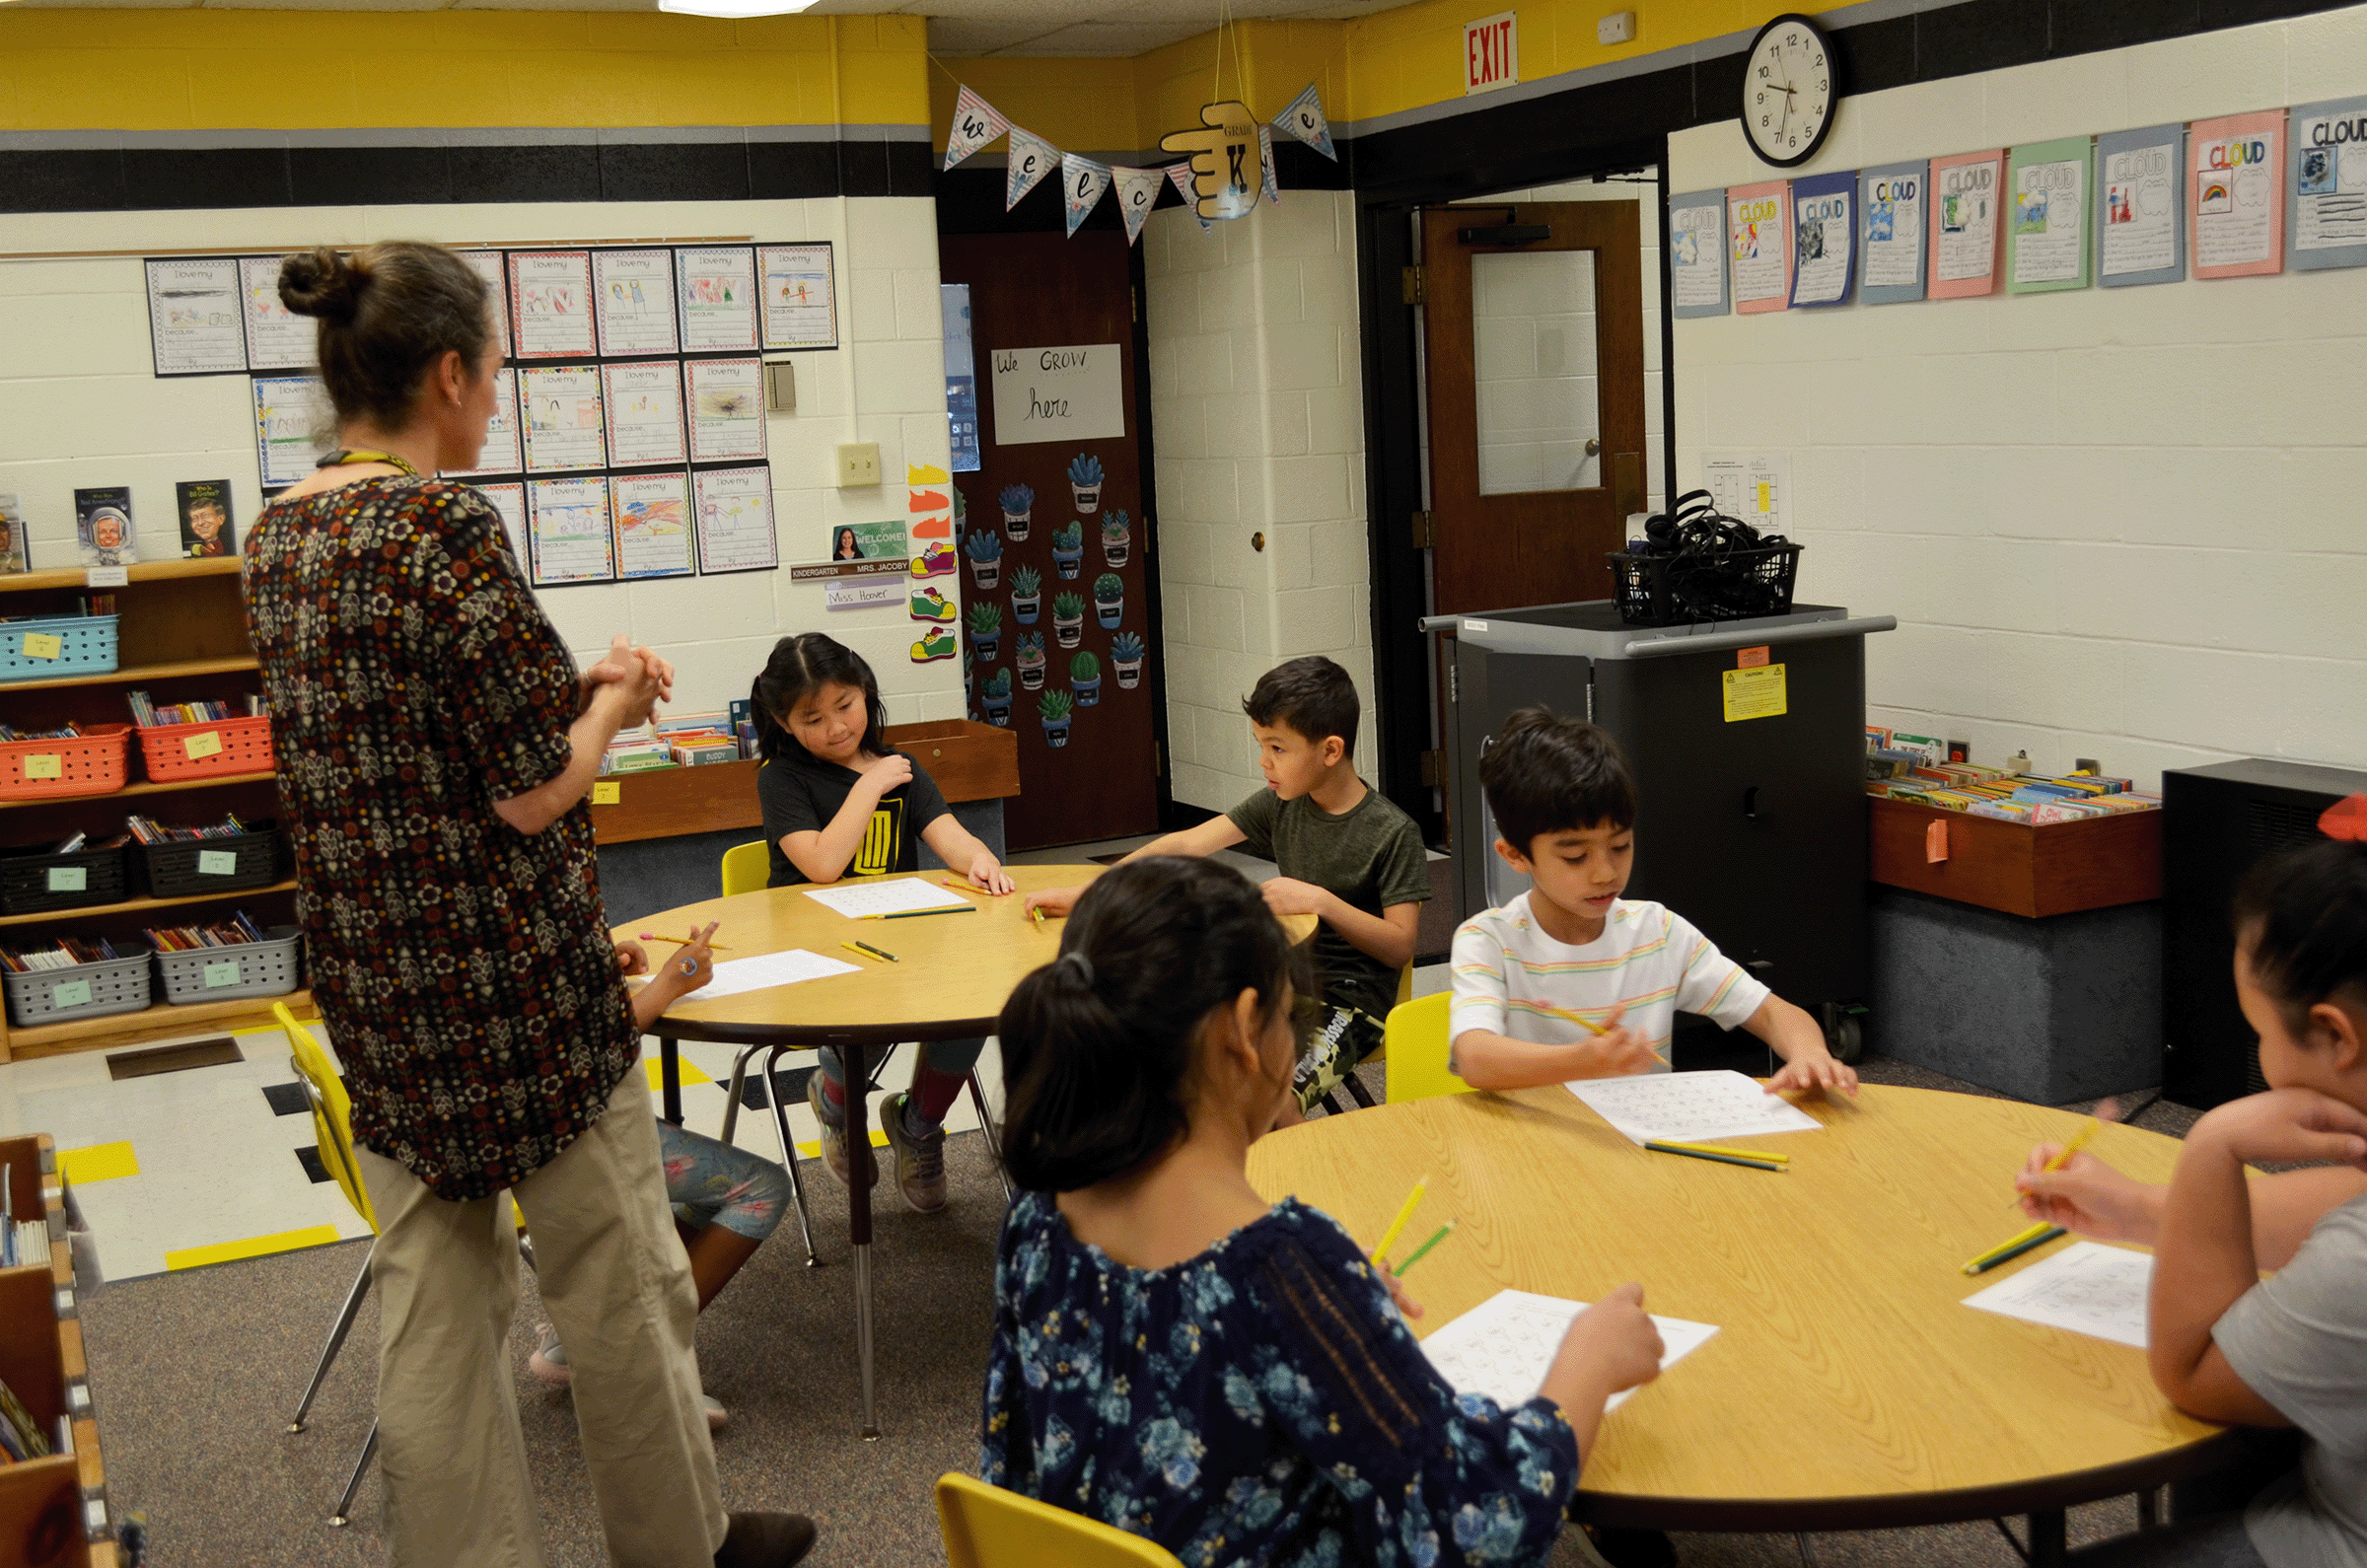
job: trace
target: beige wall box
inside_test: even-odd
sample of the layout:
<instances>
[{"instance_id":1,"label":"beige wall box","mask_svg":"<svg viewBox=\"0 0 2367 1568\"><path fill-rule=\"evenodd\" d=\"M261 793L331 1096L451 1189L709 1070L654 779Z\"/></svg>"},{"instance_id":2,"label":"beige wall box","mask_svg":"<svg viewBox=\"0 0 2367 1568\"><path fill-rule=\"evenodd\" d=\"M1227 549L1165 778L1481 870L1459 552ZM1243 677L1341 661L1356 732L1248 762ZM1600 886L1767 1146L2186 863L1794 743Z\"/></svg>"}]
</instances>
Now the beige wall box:
<instances>
[{"instance_id":1,"label":"beige wall box","mask_svg":"<svg viewBox=\"0 0 2367 1568\"><path fill-rule=\"evenodd\" d=\"M1609 46L1632 41L1636 36L1636 12L1623 11L1601 17L1597 26L1599 45Z\"/></svg>"},{"instance_id":2,"label":"beige wall box","mask_svg":"<svg viewBox=\"0 0 2367 1568\"><path fill-rule=\"evenodd\" d=\"M837 483L839 487L875 486L881 483L880 450L878 443L850 443L838 445Z\"/></svg>"},{"instance_id":3,"label":"beige wall box","mask_svg":"<svg viewBox=\"0 0 2367 1568\"><path fill-rule=\"evenodd\" d=\"M764 365L764 379L768 411L779 414L791 414L797 411L794 370L794 361L767 361Z\"/></svg>"}]
</instances>

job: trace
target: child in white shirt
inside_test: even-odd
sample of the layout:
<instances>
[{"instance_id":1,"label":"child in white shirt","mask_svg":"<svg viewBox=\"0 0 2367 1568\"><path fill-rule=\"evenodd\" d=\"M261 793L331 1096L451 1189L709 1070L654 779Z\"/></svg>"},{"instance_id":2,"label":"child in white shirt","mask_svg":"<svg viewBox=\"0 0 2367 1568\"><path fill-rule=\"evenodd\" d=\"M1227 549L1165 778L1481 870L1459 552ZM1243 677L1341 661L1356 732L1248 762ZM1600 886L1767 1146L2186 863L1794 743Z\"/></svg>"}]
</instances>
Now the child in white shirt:
<instances>
[{"instance_id":1,"label":"child in white shirt","mask_svg":"<svg viewBox=\"0 0 2367 1568\"><path fill-rule=\"evenodd\" d=\"M1503 1090L1667 1070L1675 1012L1699 1013L1728 1030L1743 1026L1786 1061L1767 1090L1856 1089L1856 1074L1830 1056L1817 1023L1727 959L1693 925L1657 902L1620 898L1631 870L1638 800L1632 776L1610 734L1591 724L1531 707L1511 715L1480 761L1479 780L1500 834L1493 849L1533 883L1530 891L1463 923L1454 940L1450 1065L1475 1088Z\"/></svg>"}]
</instances>

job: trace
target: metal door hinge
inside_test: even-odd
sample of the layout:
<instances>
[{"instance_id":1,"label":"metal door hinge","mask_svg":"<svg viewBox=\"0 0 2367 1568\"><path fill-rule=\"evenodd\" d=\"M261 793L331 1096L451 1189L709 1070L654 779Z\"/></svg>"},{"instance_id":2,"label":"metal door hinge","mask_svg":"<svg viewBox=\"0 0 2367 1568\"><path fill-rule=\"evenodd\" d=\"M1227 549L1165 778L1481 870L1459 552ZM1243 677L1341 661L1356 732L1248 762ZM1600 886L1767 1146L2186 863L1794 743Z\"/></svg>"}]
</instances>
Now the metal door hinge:
<instances>
[{"instance_id":1,"label":"metal door hinge","mask_svg":"<svg viewBox=\"0 0 2367 1568\"><path fill-rule=\"evenodd\" d=\"M1142 320L1141 301L1141 294L1139 288L1130 288L1129 292L1132 315L1132 321L1138 324Z\"/></svg>"},{"instance_id":2,"label":"metal door hinge","mask_svg":"<svg viewBox=\"0 0 2367 1568\"><path fill-rule=\"evenodd\" d=\"M1401 269L1402 304L1409 306L1422 305L1425 301L1425 289L1424 268L1419 265L1408 265Z\"/></svg>"},{"instance_id":3,"label":"metal door hinge","mask_svg":"<svg viewBox=\"0 0 2367 1568\"><path fill-rule=\"evenodd\" d=\"M1410 522L1412 545L1417 549L1430 549L1436 546L1436 535L1433 512L1420 510L1410 513Z\"/></svg>"},{"instance_id":4,"label":"metal door hinge","mask_svg":"<svg viewBox=\"0 0 2367 1568\"><path fill-rule=\"evenodd\" d=\"M1425 787L1443 787L1445 773L1445 761L1443 749L1426 749L1419 753L1419 781Z\"/></svg>"},{"instance_id":5,"label":"metal door hinge","mask_svg":"<svg viewBox=\"0 0 2367 1568\"><path fill-rule=\"evenodd\" d=\"M1448 700L1450 704L1458 704L1460 699L1460 668L1458 664L1450 662L1447 669L1448 680Z\"/></svg>"}]
</instances>

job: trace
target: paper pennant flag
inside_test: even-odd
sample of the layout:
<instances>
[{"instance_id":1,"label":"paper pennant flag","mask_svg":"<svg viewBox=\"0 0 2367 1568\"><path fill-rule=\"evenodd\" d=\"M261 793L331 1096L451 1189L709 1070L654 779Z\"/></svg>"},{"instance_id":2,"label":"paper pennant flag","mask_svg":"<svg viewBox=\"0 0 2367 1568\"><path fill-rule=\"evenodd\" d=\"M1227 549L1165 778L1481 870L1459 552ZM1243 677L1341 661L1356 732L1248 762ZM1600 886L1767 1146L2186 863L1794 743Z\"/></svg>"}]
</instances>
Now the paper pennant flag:
<instances>
[{"instance_id":1,"label":"paper pennant flag","mask_svg":"<svg viewBox=\"0 0 2367 1568\"><path fill-rule=\"evenodd\" d=\"M2345 840L2367 842L2367 793L2352 795L2329 807L2320 817L2318 824L2321 831L2330 837Z\"/></svg>"},{"instance_id":2,"label":"paper pennant flag","mask_svg":"<svg viewBox=\"0 0 2367 1568\"><path fill-rule=\"evenodd\" d=\"M1283 129L1330 160L1337 161L1337 154L1315 83L1310 83L1290 106L1273 120L1272 124Z\"/></svg>"},{"instance_id":3,"label":"paper pennant flag","mask_svg":"<svg viewBox=\"0 0 2367 1568\"><path fill-rule=\"evenodd\" d=\"M1162 170L1120 167L1112 167L1112 176L1116 189L1129 245L1135 243L1167 179Z\"/></svg>"},{"instance_id":4,"label":"paper pennant flag","mask_svg":"<svg viewBox=\"0 0 2367 1568\"><path fill-rule=\"evenodd\" d=\"M1112 180L1112 167L1065 152L1061 157L1063 190L1066 212L1066 233L1072 237L1109 188Z\"/></svg>"},{"instance_id":5,"label":"paper pennant flag","mask_svg":"<svg viewBox=\"0 0 2367 1568\"><path fill-rule=\"evenodd\" d=\"M1198 211L1196 190L1190 166L1186 163L1167 166L1166 174L1182 196L1187 210L1191 211L1205 235L1213 231L1211 222Z\"/></svg>"},{"instance_id":6,"label":"paper pennant flag","mask_svg":"<svg viewBox=\"0 0 2367 1568\"><path fill-rule=\"evenodd\" d=\"M928 485L941 485L950 483L950 476L947 470L932 464L913 464L907 463L907 483L910 488ZM937 504L941 506L947 504L941 496Z\"/></svg>"},{"instance_id":7,"label":"paper pennant flag","mask_svg":"<svg viewBox=\"0 0 2367 1568\"><path fill-rule=\"evenodd\" d=\"M1010 122L966 85L959 89L943 169L950 170L1009 130Z\"/></svg>"},{"instance_id":8,"label":"paper pennant flag","mask_svg":"<svg viewBox=\"0 0 2367 1568\"><path fill-rule=\"evenodd\" d=\"M1265 197L1278 204L1280 198L1275 169L1273 135L1270 125L1259 125L1257 129L1261 170Z\"/></svg>"},{"instance_id":9,"label":"paper pennant flag","mask_svg":"<svg viewBox=\"0 0 2367 1568\"><path fill-rule=\"evenodd\" d=\"M1011 208L1059 165L1062 155L1054 144L1020 127L1012 126L1009 133L1006 210Z\"/></svg>"}]
</instances>

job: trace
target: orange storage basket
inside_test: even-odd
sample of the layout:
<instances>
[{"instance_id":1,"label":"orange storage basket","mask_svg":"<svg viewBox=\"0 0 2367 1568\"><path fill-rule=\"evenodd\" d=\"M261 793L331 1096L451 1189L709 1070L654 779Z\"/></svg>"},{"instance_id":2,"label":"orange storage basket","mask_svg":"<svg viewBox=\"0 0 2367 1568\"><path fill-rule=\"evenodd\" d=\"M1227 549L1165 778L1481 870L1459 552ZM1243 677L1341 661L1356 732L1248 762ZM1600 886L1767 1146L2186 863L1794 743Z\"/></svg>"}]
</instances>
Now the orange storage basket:
<instances>
[{"instance_id":1,"label":"orange storage basket","mask_svg":"<svg viewBox=\"0 0 2367 1568\"><path fill-rule=\"evenodd\" d=\"M128 759L130 724L90 725L82 736L71 739L33 740L0 743L0 799L25 800L108 794L123 789L129 781Z\"/></svg>"},{"instance_id":2,"label":"orange storage basket","mask_svg":"<svg viewBox=\"0 0 2367 1568\"><path fill-rule=\"evenodd\" d=\"M208 774L269 772L275 767L269 717L263 715L186 724L148 727L138 730L146 773L151 780L162 782Z\"/></svg>"}]
</instances>

